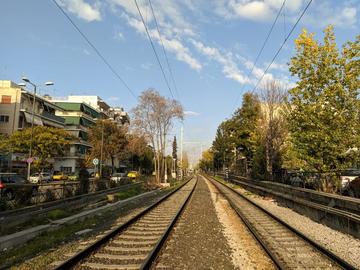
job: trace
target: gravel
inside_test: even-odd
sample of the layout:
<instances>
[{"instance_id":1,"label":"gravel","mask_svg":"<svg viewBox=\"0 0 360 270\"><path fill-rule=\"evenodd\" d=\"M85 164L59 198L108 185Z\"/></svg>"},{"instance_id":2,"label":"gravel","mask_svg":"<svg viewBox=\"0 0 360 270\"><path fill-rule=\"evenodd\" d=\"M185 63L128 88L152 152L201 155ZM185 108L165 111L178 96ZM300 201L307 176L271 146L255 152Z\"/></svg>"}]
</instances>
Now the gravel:
<instances>
[{"instance_id":1,"label":"gravel","mask_svg":"<svg viewBox=\"0 0 360 270\"><path fill-rule=\"evenodd\" d=\"M357 239L352 236L340 232L318 223L305 216L302 215L286 207L281 206L273 198L258 196L240 187L236 186L236 189L260 205L304 234L328 249L360 270L360 239Z\"/></svg>"},{"instance_id":2,"label":"gravel","mask_svg":"<svg viewBox=\"0 0 360 270\"><path fill-rule=\"evenodd\" d=\"M276 269L274 265L269 257L258 243L246 226L238 216L224 196L219 193L215 186L206 180L211 193L211 196L219 219L224 228L224 234L232 250L231 257L234 265L241 269Z\"/></svg>"},{"instance_id":3,"label":"gravel","mask_svg":"<svg viewBox=\"0 0 360 270\"><path fill-rule=\"evenodd\" d=\"M233 263L230 256L231 250L223 233L223 227L219 221L214 207L208 187L204 180L199 177L197 186L185 210L176 225L174 229L155 263L153 268L158 269L238 269Z\"/></svg>"}]
</instances>

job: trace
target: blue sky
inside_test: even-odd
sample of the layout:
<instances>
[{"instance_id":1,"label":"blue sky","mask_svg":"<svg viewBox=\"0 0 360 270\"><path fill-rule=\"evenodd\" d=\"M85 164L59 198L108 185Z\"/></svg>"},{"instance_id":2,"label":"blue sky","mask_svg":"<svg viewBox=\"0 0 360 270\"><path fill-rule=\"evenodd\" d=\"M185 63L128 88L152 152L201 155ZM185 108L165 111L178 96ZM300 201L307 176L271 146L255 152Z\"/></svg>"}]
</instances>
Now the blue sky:
<instances>
[{"instance_id":1,"label":"blue sky","mask_svg":"<svg viewBox=\"0 0 360 270\"><path fill-rule=\"evenodd\" d=\"M199 155L202 143L204 149L210 145L220 122L229 117L236 107L241 104L241 94L252 89L296 20L309 0L288 0L269 40L252 74L248 75L257 54L283 0L252 1L248 0L151 0L159 24L164 44L177 86L179 96L171 83L175 97L183 104L187 115L184 125L185 148L193 158ZM55 81L55 87L40 90L51 95L60 96L75 94L98 95L112 105L120 105L129 111L138 102L109 70L58 10L51 0L1 0L0 5L0 79L9 79L19 83L21 76L25 75L35 82L40 83L50 80ZM157 89L163 95L170 96L138 15L134 1L130 0L57 0L58 2L122 77L136 95L150 87ZM338 45L353 39L358 35L360 2L353 0L344 1L314 0L309 9L265 77L265 80L273 78L281 81L285 86L290 87L296 82L296 78L290 78L286 65L294 51L293 41L303 28L316 33L317 38L321 38L323 28L330 23L334 24ZM148 0L137 0L150 31L167 76L169 75ZM179 128L177 124L174 129L174 134L179 134Z\"/></svg>"}]
</instances>

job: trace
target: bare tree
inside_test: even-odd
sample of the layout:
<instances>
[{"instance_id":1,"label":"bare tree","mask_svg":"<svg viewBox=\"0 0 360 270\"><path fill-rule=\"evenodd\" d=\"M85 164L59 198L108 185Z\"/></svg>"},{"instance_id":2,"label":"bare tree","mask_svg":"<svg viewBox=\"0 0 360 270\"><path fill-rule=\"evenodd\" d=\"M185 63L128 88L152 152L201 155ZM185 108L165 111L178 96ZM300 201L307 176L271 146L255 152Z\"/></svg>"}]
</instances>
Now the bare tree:
<instances>
[{"instance_id":1,"label":"bare tree","mask_svg":"<svg viewBox=\"0 0 360 270\"><path fill-rule=\"evenodd\" d=\"M260 138L264 144L265 152L266 178L272 181L272 174L275 160L279 155L281 147L285 141L287 134L286 122L284 115L285 103L287 95L287 91L283 88L279 82L273 80L267 82L260 94L261 108L261 116L259 122L259 132Z\"/></svg>"},{"instance_id":2,"label":"bare tree","mask_svg":"<svg viewBox=\"0 0 360 270\"><path fill-rule=\"evenodd\" d=\"M154 150L155 158L155 164L156 180L159 184L165 172L165 150L166 136L169 134L173 124L174 119L183 119L183 109L181 105L178 101L172 99L168 99L162 96L154 89L148 89L140 95L138 104L132 111L133 115L133 119L132 121L136 129L143 134L152 146Z\"/></svg>"}]
</instances>

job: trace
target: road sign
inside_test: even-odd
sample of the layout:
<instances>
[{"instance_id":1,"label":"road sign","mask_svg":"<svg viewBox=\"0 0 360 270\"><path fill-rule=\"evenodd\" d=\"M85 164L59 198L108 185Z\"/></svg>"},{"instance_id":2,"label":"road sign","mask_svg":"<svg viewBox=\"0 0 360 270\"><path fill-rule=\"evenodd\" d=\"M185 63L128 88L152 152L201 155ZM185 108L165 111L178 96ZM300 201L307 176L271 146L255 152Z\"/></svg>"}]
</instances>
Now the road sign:
<instances>
[{"instance_id":1,"label":"road sign","mask_svg":"<svg viewBox=\"0 0 360 270\"><path fill-rule=\"evenodd\" d=\"M95 158L94 158L92 162L93 162L94 165L98 165L99 163L99 159Z\"/></svg>"},{"instance_id":2,"label":"road sign","mask_svg":"<svg viewBox=\"0 0 360 270\"><path fill-rule=\"evenodd\" d=\"M27 159L26 162L28 163L32 163L34 160L35 159L31 157Z\"/></svg>"}]
</instances>

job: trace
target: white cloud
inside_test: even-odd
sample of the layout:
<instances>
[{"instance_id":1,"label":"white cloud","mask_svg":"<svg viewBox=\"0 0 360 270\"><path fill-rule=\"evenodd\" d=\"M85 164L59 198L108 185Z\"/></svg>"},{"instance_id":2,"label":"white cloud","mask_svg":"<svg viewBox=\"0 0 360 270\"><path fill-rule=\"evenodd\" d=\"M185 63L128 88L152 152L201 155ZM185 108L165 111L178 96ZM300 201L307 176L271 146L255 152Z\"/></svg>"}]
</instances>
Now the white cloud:
<instances>
[{"instance_id":1,"label":"white cloud","mask_svg":"<svg viewBox=\"0 0 360 270\"><path fill-rule=\"evenodd\" d=\"M215 12L222 16L224 16L229 19L242 18L255 21L268 21L274 18L277 12L280 8L282 6L283 0L262 0L264 1L256 0L219 0L215 2ZM285 9L288 14L286 15L292 15L298 12L303 4L304 0L294 0L290 1L287 1L285 5Z\"/></svg>"},{"instance_id":2,"label":"white cloud","mask_svg":"<svg viewBox=\"0 0 360 270\"><path fill-rule=\"evenodd\" d=\"M309 25L316 25L321 28L323 28L330 24L339 27L351 27L357 24L357 15L359 7L351 6L344 1L341 6L337 6L333 5L327 1L322 1L318 0L320 1L315 2L316 4L309 14L305 15L304 22Z\"/></svg>"},{"instance_id":3,"label":"white cloud","mask_svg":"<svg viewBox=\"0 0 360 270\"><path fill-rule=\"evenodd\" d=\"M62 0L62 1L58 3L63 6L70 12L77 15L80 18L84 20L89 22L94 21L99 21L101 20L100 5L99 3L94 3L96 4L91 5L83 0Z\"/></svg>"},{"instance_id":4,"label":"white cloud","mask_svg":"<svg viewBox=\"0 0 360 270\"><path fill-rule=\"evenodd\" d=\"M232 8L236 15L245 18L253 20L265 20L269 19L272 15L272 10L265 2L261 1L254 1L246 3L237 3L234 1L231 5Z\"/></svg>"},{"instance_id":5,"label":"white cloud","mask_svg":"<svg viewBox=\"0 0 360 270\"><path fill-rule=\"evenodd\" d=\"M199 61L192 56L190 50L182 43L181 39L176 37L172 38L165 35L162 35L163 44L166 50L174 53L177 59L187 64L193 69L198 71L201 70L202 66ZM129 16L124 14L123 16L127 21L129 25L135 29L145 37L143 38L147 38L145 28L142 22L134 17ZM160 38L156 29L152 29L148 27L149 33L152 38L157 41L160 46L161 43Z\"/></svg>"},{"instance_id":6,"label":"white cloud","mask_svg":"<svg viewBox=\"0 0 360 270\"><path fill-rule=\"evenodd\" d=\"M212 47L205 46L202 42L194 40L192 40L192 42L194 46L198 51L212 60L216 61L217 62L222 66L222 70L225 77L229 78L238 82L241 84L249 83L249 79L245 76L241 72L232 58L232 57L231 53L223 54L216 48Z\"/></svg>"},{"instance_id":7,"label":"white cloud","mask_svg":"<svg viewBox=\"0 0 360 270\"><path fill-rule=\"evenodd\" d=\"M193 111L184 111L184 114L190 116L199 116L200 114L200 113Z\"/></svg>"}]
</instances>

